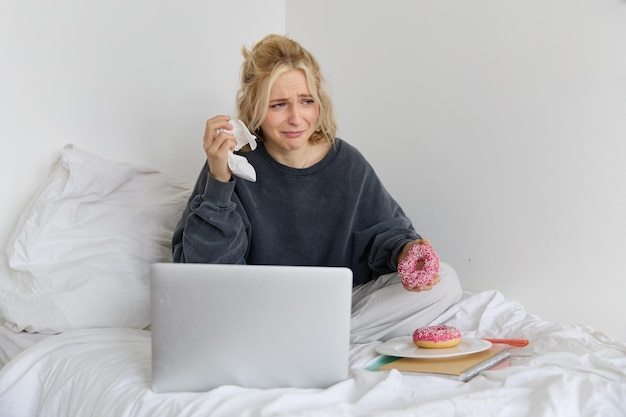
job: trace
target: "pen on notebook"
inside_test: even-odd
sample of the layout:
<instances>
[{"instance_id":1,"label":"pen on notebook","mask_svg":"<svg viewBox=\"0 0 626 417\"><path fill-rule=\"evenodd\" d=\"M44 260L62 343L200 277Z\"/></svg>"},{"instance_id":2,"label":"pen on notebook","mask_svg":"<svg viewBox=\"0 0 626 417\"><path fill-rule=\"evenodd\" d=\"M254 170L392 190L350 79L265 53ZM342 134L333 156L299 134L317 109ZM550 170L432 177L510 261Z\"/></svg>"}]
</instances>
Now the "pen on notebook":
<instances>
[{"instance_id":1,"label":"pen on notebook","mask_svg":"<svg viewBox=\"0 0 626 417\"><path fill-rule=\"evenodd\" d=\"M506 360L510 358L511 354L509 350L505 349L488 359L477 364L462 372L459 376L459 380L464 382L468 381L479 374L481 372L489 369Z\"/></svg>"},{"instance_id":2,"label":"pen on notebook","mask_svg":"<svg viewBox=\"0 0 626 417\"><path fill-rule=\"evenodd\" d=\"M517 347L521 347L526 346L529 344L529 340L525 339L509 339L487 338L483 338L483 340L485 340L495 344L506 344L510 346Z\"/></svg>"}]
</instances>

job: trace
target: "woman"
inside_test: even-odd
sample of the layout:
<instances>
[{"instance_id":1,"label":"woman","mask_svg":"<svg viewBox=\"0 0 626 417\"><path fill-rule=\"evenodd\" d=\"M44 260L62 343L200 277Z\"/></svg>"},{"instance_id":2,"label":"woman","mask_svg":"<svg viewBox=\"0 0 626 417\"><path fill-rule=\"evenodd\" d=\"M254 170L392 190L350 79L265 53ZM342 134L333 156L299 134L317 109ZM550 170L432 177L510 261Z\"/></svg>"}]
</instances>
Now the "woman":
<instances>
[{"instance_id":1,"label":"woman","mask_svg":"<svg viewBox=\"0 0 626 417\"><path fill-rule=\"evenodd\" d=\"M447 265L442 263L435 284L408 291L403 287L396 267L406 256L411 245L430 243L418 235L401 208L388 193L370 165L355 148L335 136L336 128L331 100L325 91L319 66L314 57L296 42L281 35L268 35L250 50L244 48L240 90L237 96L238 118L259 138L256 151L236 153L245 156L256 171L256 183L233 176L228 164L228 154L235 149L236 141L231 132L230 116L219 115L207 120L203 145L207 159L173 237L173 261L178 262L333 266L351 267L354 278L352 322L352 342L358 343L410 334L414 328L426 325L459 299L461 290L456 273Z\"/></svg>"}]
</instances>

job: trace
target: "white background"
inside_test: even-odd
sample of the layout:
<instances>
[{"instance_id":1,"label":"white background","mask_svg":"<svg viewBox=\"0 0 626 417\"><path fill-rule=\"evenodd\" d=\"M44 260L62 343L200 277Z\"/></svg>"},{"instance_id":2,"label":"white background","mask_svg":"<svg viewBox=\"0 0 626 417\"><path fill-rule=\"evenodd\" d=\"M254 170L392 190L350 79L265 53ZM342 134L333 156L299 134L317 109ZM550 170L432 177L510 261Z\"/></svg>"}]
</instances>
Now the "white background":
<instances>
[{"instance_id":1,"label":"white background","mask_svg":"<svg viewBox=\"0 0 626 417\"><path fill-rule=\"evenodd\" d=\"M73 0L15 2L0 0L0 191L1 199L0 238L4 241L20 213L66 142L111 159L144 163L193 183L203 161L201 140L205 119L217 113L232 113L243 44L249 46L269 32L287 33L316 54L328 79L335 101L341 136L361 149L422 234L430 239L442 258L456 268L466 290L497 289L522 303L528 311L550 321L590 326L626 341L626 256L626 165L622 162L626 150L626 2L618 0L406 1L358 0L301 2L285 0L189 1L83 1Z\"/></svg>"}]
</instances>

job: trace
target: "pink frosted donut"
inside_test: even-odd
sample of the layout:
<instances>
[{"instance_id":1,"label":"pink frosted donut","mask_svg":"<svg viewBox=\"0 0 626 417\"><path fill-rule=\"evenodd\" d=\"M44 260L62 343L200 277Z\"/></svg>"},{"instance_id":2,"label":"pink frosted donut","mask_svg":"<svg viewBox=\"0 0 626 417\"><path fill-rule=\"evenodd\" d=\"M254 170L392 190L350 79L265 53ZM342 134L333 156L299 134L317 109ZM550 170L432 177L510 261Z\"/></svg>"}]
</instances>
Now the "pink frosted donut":
<instances>
[{"instance_id":1,"label":"pink frosted donut","mask_svg":"<svg viewBox=\"0 0 626 417\"><path fill-rule=\"evenodd\" d=\"M413 244L410 248L407 256L398 266L398 270L402 283L406 288L411 289L428 285L432 285L439 269L439 259L435 251L430 245L422 244ZM418 270L418 264L423 261L423 267Z\"/></svg>"},{"instance_id":2,"label":"pink frosted donut","mask_svg":"<svg viewBox=\"0 0 626 417\"><path fill-rule=\"evenodd\" d=\"M453 347L459 344L461 340L461 333L457 328L446 325L438 325L418 328L413 332L412 338L416 346L423 348L446 348Z\"/></svg>"}]
</instances>

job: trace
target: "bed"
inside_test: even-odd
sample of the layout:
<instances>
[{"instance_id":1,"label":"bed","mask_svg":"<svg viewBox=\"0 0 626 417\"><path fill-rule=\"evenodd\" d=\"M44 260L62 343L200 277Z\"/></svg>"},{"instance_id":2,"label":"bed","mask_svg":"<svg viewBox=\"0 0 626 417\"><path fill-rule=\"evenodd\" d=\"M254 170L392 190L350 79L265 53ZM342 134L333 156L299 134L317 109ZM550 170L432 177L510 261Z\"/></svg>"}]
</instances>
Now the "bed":
<instances>
[{"instance_id":1,"label":"bed","mask_svg":"<svg viewBox=\"0 0 626 417\"><path fill-rule=\"evenodd\" d=\"M508 366L485 371L465 383L451 376L370 369L379 358L377 342L351 345L349 378L325 389L250 389L226 385L207 392L154 394L151 390L151 340L149 327L148 268L151 263L170 259L169 238L190 191L188 186L147 167L108 161L70 145L63 149L58 162L19 219L2 252L0 266L0 387L0 417L40 416L358 416L626 416L626 344L585 326L553 324L529 313L519 303L496 290L463 293L463 298L431 323L455 325L468 338L524 338L531 341L526 347L512 347Z\"/></svg>"}]
</instances>

